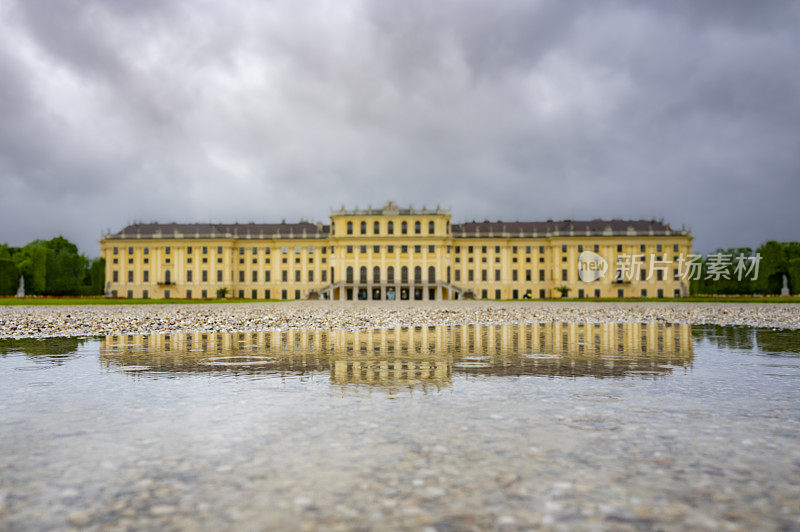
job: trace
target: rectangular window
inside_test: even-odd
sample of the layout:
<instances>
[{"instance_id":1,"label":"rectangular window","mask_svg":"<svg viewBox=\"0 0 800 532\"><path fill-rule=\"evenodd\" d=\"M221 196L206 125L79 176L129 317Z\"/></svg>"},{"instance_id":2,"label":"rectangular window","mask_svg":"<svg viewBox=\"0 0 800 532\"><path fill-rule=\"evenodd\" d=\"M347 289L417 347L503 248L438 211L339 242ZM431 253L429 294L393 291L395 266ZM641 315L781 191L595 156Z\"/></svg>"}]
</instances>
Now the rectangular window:
<instances>
[{"instance_id":1,"label":"rectangular window","mask_svg":"<svg viewBox=\"0 0 800 532\"><path fill-rule=\"evenodd\" d=\"M115 269L112 273L112 280L114 283L118 283L119 276L118 273L120 273L116 270Z\"/></svg>"},{"instance_id":2,"label":"rectangular window","mask_svg":"<svg viewBox=\"0 0 800 532\"><path fill-rule=\"evenodd\" d=\"M647 289L642 289L641 292L641 296L643 297L647 297Z\"/></svg>"},{"instance_id":3,"label":"rectangular window","mask_svg":"<svg viewBox=\"0 0 800 532\"><path fill-rule=\"evenodd\" d=\"M360 252L361 254L365 254L367 251L367 246L363 245L361 246L360 247Z\"/></svg>"},{"instance_id":4,"label":"rectangular window","mask_svg":"<svg viewBox=\"0 0 800 532\"><path fill-rule=\"evenodd\" d=\"M494 298L499 300L500 298L501 300L501 290L497 289L496 288Z\"/></svg>"},{"instance_id":5,"label":"rectangular window","mask_svg":"<svg viewBox=\"0 0 800 532\"><path fill-rule=\"evenodd\" d=\"M202 280L203 282L207 282L208 280L208 271L206 270L202 270Z\"/></svg>"},{"instance_id":6,"label":"rectangular window","mask_svg":"<svg viewBox=\"0 0 800 532\"><path fill-rule=\"evenodd\" d=\"M239 271L239 282L244 282L245 278L245 272L243 271Z\"/></svg>"},{"instance_id":7,"label":"rectangular window","mask_svg":"<svg viewBox=\"0 0 800 532\"><path fill-rule=\"evenodd\" d=\"M526 281L531 281L532 279L532 271L530 270L526 270Z\"/></svg>"},{"instance_id":8,"label":"rectangular window","mask_svg":"<svg viewBox=\"0 0 800 532\"><path fill-rule=\"evenodd\" d=\"M252 270L252 282L257 282L258 280L258 272L254 270L253 272Z\"/></svg>"},{"instance_id":9,"label":"rectangular window","mask_svg":"<svg viewBox=\"0 0 800 532\"><path fill-rule=\"evenodd\" d=\"M128 247L128 254L131 255L133 254L133 247Z\"/></svg>"},{"instance_id":10,"label":"rectangular window","mask_svg":"<svg viewBox=\"0 0 800 532\"><path fill-rule=\"evenodd\" d=\"M294 295L294 299L300 299L300 290L295 290Z\"/></svg>"},{"instance_id":11,"label":"rectangular window","mask_svg":"<svg viewBox=\"0 0 800 532\"><path fill-rule=\"evenodd\" d=\"M313 270L309 270L308 273L308 282L314 282L314 272Z\"/></svg>"},{"instance_id":12,"label":"rectangular window","mask_svg":"<svg viewBox=\"0 0 800 532\"><path fill-rule=\"evenodd\" d=\"M474 250L473 246L468 246L468 253L473 253L473 249Z\"/></svg>"},{"instance_id":13,"label":"rectangular window","mask_svg":"<svg viewBox=\"0 0 800 532\"><path fill-rule=\"evenodd\" d=\"M539 281L545 281L545 270L541 270L540 268L539 273Z\"/></svg>"},{"instance_id":14,"label":"rectangular window","mask_svg":"<svg viewBox=\"0 0 800 532\"><path fill-rule=\"evenodd\" d=\"M674 244L673 246L673 250L674 252L678 252L679 250L679 246L678 244Z\"/></svg>"},{"instance_id":15,"label":"rectangular window","mask_svg":"<svg viewBox=\"0 0 800 532\"><path fill-rule=\"evenodd\" d=\"M495 270L495 274L494 279L496 281L500 281L501 279L501 271L499 270Z\"/></svg>"},{"instance_id":16,"label":"rectangular window","mask_svg":"<svg viewBox=\"0 0 800 532\"><path fill-rule=\"evenodd\" d=\"M394 246L392 245L388 245L387 248L387 253L394 253Z\"/></svg>"},{"instance_id":17,"label":"rectangular window","mask_svg":"<svg viewBox=\"0 0 800 532\"><path fill-rule=\"evenodd\" d=\"M350 254L353 253L353 247L352 245L348 245L347 247L346 245L346 253Z\"/></svg>"},{"instance_id":18,"label":"rectangular window","mask_svg":"<svg viewBox=\"0 0 800 532\"><path fill-rule=\"evenodd\" d=\"M143 273L143 282L149 282L149 272L148 270L144 270Z\"/></svg>"},{"instance_id":19,"label":"rectangular window","mask_svg":"<svg viewBox=\"0 0 800 532\"><path fill-rule=\"evenodd\" d=\"M268 289L266 289L265 292L265 299L271 299L271 291Z\"/></svg>"},{"instance_id":20,"label":"rectangular window","mask_svg":"<svg viewBox=\"0 0 800 532\"><path fill-rule=\"evenodd\" d=\"M187 282L192 282L193 273L192 270L187 270L186 274Z\"/></svg>"},{"instance_id":21,"label":"rectangular window","mask_svg":"<svg viewBox=\"0 0 800 532\"><path fill-rule=\"evenodd\" d=\"M378 245L374 246L373 247L373 252L376 253L380 253L380 246L376 246Z\"/></svg>"},{"instance_id":22,"label":"rectangular window","mask_svg":"<svg viewBox=\"0 0 800 532\"><path fill-rule=\"evenodd\" d=\"M128 274L128 282L133 282L134 278L134 273L133 271L129 271Z\"/></svg>"},{"instance_id":23,"label":"rectangular window","mask_svg":"<svg viewBox=\"0 0 800 532\"><path fill-rule=\"evenodd\" d=\"M202 254L207 254L208 252L208 248L205 246L203 246L202 249Z\"/></svg>"},{"instance_id":24,"label":"rectangular window","mask_svg":"<svg viewBox=\"0 0 800 532\"><path fill-rule=\"evenodd\" d=\"M243 299L244 297L244 290L239 290L238 293L238 297L239 299Z\"/></svg>"},{"instance_id":25,"label":"rectangular window","mask_svg":"<svg viewBox=\"0 0 800 532\"><path fill-rule=\"evenodd\" d=\"M221 270L217 270L217 282L223 282L223 271Z\"/></svg>"},{"instance_id":26,"label":"rectangular window","mask_svg":"<svg viewBox=\"0 0 800 532\"><path fill-rule=\"evenodd\" d=\"M270 282L271 280L271 273L269 270L265 270L264 272L264 276L265 282Z\"/></svg>"},{"instance_id":27,"label":"rectangular window","mask_svg":"<svg viewBox=\"0 0 800 532\"><path fill-rule=\"evenodd\" d=\"M404 245L402 245L401 248L401 253L405 254L406 253L408 252L408 246Z\"/></svg>"},{"instance_id":28,"label":"rectangular window","mask_svg":"<svg viewBox=\"0 0 800 532\"><path fill-rule=\"evenodd\" d=\"M583 245L579 244L577 247L577 249L578 253L582 253L583 251Z\"/></svg>"},{"instance_id":29,"label":"rectangular window","mask_svg":"<svg viewBox=\"0 0 800 532\"><path fill-rule=\"evenodd\" d=\"M188 290L186 290L186 298L188 299L192 299L192 290L190 289Z\"/></svg>"},{"instance_id":30,"label":"rectangular window","mask_svg":"<svg viewBox=\"0 0 800 532\"><path fill-rule=\"evenodd\" d=\"M324 268L321 272L321 282L327 282L327 270L324 270Z\"/></svg>"},{"instance_id":31,"label":"rectangular window","mask_svg":"<svg viewBox=\"0 0 800 532\"><path fill-rule=\"evenodd\" d=\"M116 255L118 254L118 247L113 247L113 254Z\"/></svg>"},{"instance_id":32,"label":"rectangular window","mask_svg":"<svg viewBox=\"0 0 800 532\"><path fill-rule=\"evenodd\" d=\"M414 245L414 253L418 254L421 253L421 247L420 245L416 245L415 247Z\"/></svg>"},{"instance_id":33,"label":"rectangular window","mask_svg":"<svg viewBox=\"0 0 800 532\"><path fill-rule=\"evenodd\" d=\"M282 282L288 282L288 271L284 270L281 272L282 278Z\"/></svg>"},{"instance_id":34,"label":"rectangular window","mask_svg":"<svg viewBox=\"0 0 800 532\"><path fill-rule=\"evenodd\" d=\"M488 271L484 269L481 272L481 280L483 281L487 281L488 279Z\"/></svg>"},{"instance_id":35,"label":"rectangular window","mask_svg":"<svg viewBox=\"0 0 800 532\"><path fill-rule=\"evenodd\" d=\"M566 245L562 245L562 253L566 253L567 251L567 247Z\"/></svg>"},{"instance_id":36,"label":"rectangular window","mask_svg":"<svg viewBox=\"0 0 800 532\"><path fill-rule=\"evenodd\" d=\"M165 252L168 256L171 252L171 248L170 246L166 246L165 251Z\"/></svg>"},{"instance_id":37,"label":"rectangular window","mask_svg":"<svg viewBox=\"0 0 800 532\"><path fill-rule=\"evenodd\" d=\"M487 299L488 297L488 292L486 289L482 289L484 290L481 290L481 298L483 299Z\"/></svg>"},{"instance_id":38,"label":"rectangular window","mask_svg":"<svg viewBox=\"0 0 800 532\"><path fill-rule=\"evenodd\" d=\"M470 269L469 271L468 269L468 281L472 282L473 280L474 282L474 270Z\"/></svg>"},{"instance_id":39,"label":"rectangular window","mask_svg":"<svg viewBox=\"0 0 800 532\"><path fill-rule=\"evenodd\" d=\"M461 280L461 271L459 270L455 270L455 281L457 282Z\"/></svg>"},{"instance_id":40,"label":"rectangular window","mask_svg":"<svg viewBox=\"0 0 800 532\"><path fill-rule=\"evenodd\" d=\"M220 246L218 246L217 249L217 254L222 254L223 252L223 248Z\"/></svg>"},{"instance_id":41,"label":"rectangular window","mask_svg":"<svg viewBox=\"0 0 800 532\"><path fill-rule=\"evenodd\" d=\"M660 253L662 252L662 244L657 244L656 249L657 252Z\"/></svg>"},{"instance_id":42,"label":"rectangular window","mask_svg":"<svg viewBox=\"0 0 800 532\"><path fill-rule=\"evenodd\" d=\"M295 273L295 282L300 282L301 280L301 272L298 270L296 270Z\"/></svg>"},{"instance_id":43,"label":"rectangular window","mask_svg":"<svg viewBox=\"0 0 800 532\"><path fill-rule=\"evenodd\" d=\"M435 251L435 246L431 245L429 245L428 248L428 253L434 253Z\"/></svg>"},{"instance_id":44,"label":"rectangular window","mask_svg":"<svg viewBox=\"0 0 800 532\"><path fill-rule=\"evenodd\" d=\"M568 279L568 270L566 269L562 269L562 281L567 281Z\"/></svg>"},{"instance_id":45,"label":"rectangular window","mask_svg":"<svg viewBox=\"0 0 800 532\"><path fill-rule=\"evenodd\" d=\"M201 298L205 299L206 298L208 297L207 292L208 291L204 289L202 290L201 291Z\"/></svg>"},{"instance_id":46,"label":"rectangular window","mask_svg":"<svg viewBox=\"0 0 800 532\"><path fill-rule=\"evenodd\" d=\"M287 290L283 289L282 291L281 289L281 299L286 300L287 298Z\"/></svg>"},{"instance_id":47,"label":"rectangular window","mask_svg":"<svg viewBox=\"0 0 800 532\"><path fill-rule=\"evenodd\" d=\"M253 299L257 299L257 290L253 289L251 292L251 298Z\"/></svg>"}]
</instances>

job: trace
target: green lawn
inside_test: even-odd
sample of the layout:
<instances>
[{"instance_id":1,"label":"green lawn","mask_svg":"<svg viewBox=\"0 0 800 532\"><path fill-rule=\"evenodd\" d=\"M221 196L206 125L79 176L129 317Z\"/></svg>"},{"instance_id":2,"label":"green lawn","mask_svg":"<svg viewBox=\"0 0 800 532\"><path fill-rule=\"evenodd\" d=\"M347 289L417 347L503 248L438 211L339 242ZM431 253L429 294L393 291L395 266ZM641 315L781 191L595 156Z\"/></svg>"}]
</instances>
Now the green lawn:
<instances>
[{"instance_id":1,"label":"green lawn","mask_svg":"<svg viewBox=\"0 0 800 532\"><path fill-rule=\"evenodd\" d=\"M272 299L139 299L88 297L31 297L27 298L5 297L0 297L0 306L29 305L88 305L185 304L246 303L277 302L283 301ZM714 303L800 303L800 296L789 296L785 297L777 296L760 297L738 296L721 297L705 296L693 296L682 298L622 298L590 299L566 298L527 300L501 300L506 302L529 301L558 301L591 303L596 302L631 302L635 303L646 302L691 302Z\"/></svg>"}]
</instances>

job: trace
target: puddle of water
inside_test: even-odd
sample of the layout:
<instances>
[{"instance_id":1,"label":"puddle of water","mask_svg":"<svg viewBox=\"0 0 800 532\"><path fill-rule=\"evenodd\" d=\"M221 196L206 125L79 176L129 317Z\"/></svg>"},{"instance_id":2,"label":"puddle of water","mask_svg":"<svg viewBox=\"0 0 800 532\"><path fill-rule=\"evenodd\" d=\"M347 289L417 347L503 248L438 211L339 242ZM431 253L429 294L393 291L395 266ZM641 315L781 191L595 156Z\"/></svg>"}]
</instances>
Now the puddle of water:
<instances>
[{"instance_id":1,"label":"puddle of water","mask_svg":"<svg viewBox=\"0 0 800 532\"><path fill-rule=\"evenodd\" d=\"M207 333L67 339L0 341L0 506L5 526L13 529L82 527L223 529L401 528L466 529L546 527L559 522L571 527L696 528L796 528L800 446L800 393L793 378L800 373L800 332L662 324L585 324L563 323L498 326L418 327L365 331L279 331L225 334Z\"/></svg>"}]
</instances>

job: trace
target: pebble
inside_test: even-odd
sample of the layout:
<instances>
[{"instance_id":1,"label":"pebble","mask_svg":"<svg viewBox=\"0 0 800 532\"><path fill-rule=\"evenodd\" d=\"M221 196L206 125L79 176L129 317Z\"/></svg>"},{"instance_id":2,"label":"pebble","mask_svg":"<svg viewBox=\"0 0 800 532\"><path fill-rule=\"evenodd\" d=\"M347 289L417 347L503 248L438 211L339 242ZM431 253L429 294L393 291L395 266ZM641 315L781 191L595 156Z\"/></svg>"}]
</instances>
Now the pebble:
<instances>
[{"instance_id":1,"label":"pebble","mask_svg":"<svg viewBox=\"0 0 800 532\"><path fill-rule=\"evenodd\" d=\"M649 323L658 321L696 325L708 324L765 327L780 329L800 329L800 306L795 304L745 303L708 303L653 302L631 303L575 302L358 302L302 302L166 305L0 306L0 338L40 338L45 337L198 332L251 332L294 329L347 330L412 326L481 324L488 325L565 322L584 323Z\"/></svg>"}]
</instances>

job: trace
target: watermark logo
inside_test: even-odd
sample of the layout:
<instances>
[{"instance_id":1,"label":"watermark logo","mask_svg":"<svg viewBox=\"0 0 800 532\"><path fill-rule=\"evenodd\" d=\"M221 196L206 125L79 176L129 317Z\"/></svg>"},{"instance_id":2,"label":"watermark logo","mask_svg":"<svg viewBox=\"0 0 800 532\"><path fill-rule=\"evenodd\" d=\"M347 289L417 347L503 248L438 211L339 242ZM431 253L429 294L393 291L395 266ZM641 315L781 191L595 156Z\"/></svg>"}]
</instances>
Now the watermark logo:
<instances>
[{"instance_id":1,"label":"watermark logo","mask_svg":"<svg viewBox=\"0 0 800 532\"><path fill-rule=\"evenodd\" d=\"M600 255L591 251L583 251L578 258L578 276L581 281L586 282L593 282L604 278L608 270L608 262Z\"/></svg>"},{"instance_id":2,"label":"watermark logo","mask_svg":"<svg viewBox=\"0 0 800 532\"><path fill-rule=\"evenodd\" d=\"M761 255L757 253L751 256L716 253L707 256L704 261L702 254L676 255L671 258L650 253L649 257L644 254L618 254L613 278L615 282L648 281L654 278L659 281L668 279L686 281L706 279L717 281L721 279L741 281L747 279L754 281L758 279ZM597 253L590 251L583 251L578 258L578 276L580 281L590 283L604 279L609 269L609 262Z\"/></svg>"}]
</instances>

